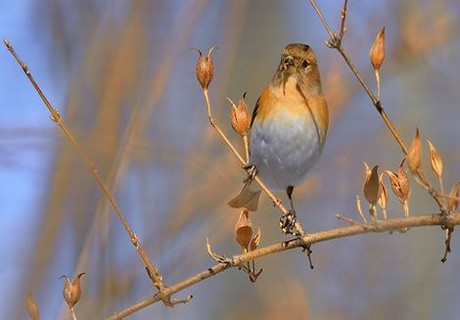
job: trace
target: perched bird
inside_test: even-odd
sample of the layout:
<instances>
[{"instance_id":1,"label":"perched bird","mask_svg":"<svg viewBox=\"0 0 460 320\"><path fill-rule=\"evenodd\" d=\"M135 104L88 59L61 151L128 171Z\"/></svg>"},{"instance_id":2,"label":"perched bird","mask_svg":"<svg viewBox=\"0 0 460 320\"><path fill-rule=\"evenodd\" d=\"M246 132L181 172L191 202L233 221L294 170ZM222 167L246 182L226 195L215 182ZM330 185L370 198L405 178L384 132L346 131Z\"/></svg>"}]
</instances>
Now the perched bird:
<instances>
[{"instance_id":1,"label":"perched bird","mask_svg":"<svg viewBox=\"0 0 460 320\"><path fill-rule=\"evenodd\" d=\"M312 49L306 44L294 43L286 46L281 55L281 61L273 78L269 84L262 92L257 102L252 116L249 142L250 158L249 164L254 166L258 176L264 181L271 190L278 191L285 190L291 205L291 212L295 214L294 206L292 198L294 187L302 181L310 169L317 161L323 149L328 127L328 111L327 104L322 93L319 69L317 63L317 59ZM258 184L249 178L241 192L229 202L230 207L240 208L244 207L250 211L256 211L261 190Z\"/></svg>"}]
</instances>

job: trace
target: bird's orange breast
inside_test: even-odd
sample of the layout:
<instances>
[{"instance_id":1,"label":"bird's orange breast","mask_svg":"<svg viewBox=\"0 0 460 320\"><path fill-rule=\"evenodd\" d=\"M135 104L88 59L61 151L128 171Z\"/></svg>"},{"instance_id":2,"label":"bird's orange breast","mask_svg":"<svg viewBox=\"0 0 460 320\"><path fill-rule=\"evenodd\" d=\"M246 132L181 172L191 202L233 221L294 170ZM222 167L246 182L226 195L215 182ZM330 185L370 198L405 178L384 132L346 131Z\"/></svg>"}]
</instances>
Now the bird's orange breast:
<instances>
[{"instance_id":1,"label":"bird's orange breast","mask_svg":"<svg viewBox=\"0 0 460 320\"><path fill-rule=\"evenodd\" d=\"M290 117L306 117L312 119L316 126L320 137L321 143L324 143L328 126L328 111L326 102L322 94L318 95L313 95L308 92L301 90L294 78L290 78L286 82L285 86L279 86L275 87L271 85L267 86L262 93L259 99L254 113L255 121L262 123L268 120L272 120L276 117L278 121L282 122L287 121L291 121ZM280 113L287 116L279 117Z\"/></svg>"}]
</instances>

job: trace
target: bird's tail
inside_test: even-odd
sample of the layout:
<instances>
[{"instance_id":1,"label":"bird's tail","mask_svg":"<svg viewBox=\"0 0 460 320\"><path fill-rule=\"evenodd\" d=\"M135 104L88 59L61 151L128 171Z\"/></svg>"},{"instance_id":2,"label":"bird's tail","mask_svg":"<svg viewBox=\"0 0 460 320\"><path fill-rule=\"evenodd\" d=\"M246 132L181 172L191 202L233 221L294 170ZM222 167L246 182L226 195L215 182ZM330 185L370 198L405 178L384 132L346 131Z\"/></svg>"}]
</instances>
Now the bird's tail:
<instances>
[{"instance_id":1,"label":"bird's tail","mask_svg":"<svg viewBox=\"0 0 460 320\"><path fill-rule=\"evenodd\" d=\"M237 208L245 208L250 211L256 211L258 206L259 197L261 193L259 186L253 183L249 182L250 183L245 184L243 188L239 194L227 203L232 207Z\"/></svg>"}]
</instances>

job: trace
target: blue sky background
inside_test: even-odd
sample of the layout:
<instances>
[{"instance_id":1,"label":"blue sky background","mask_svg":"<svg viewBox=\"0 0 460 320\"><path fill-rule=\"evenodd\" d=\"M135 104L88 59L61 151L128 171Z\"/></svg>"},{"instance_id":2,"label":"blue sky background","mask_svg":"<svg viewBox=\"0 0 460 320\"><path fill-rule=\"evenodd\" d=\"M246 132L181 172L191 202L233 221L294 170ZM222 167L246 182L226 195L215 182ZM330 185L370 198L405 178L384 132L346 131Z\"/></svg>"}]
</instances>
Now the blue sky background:
<instances>
[{"instance_id":1,"label":"blue sky background","mask_svg":"<svg viewBox=\"0 0 460 320\"><path fill-rule=\"evenodd\" d=\"M225 205L239 187L244 174L207 124L201 94L193 73L197 54L190 47L220 46L215 53L216 75L210 90L216 117L235 142L239 141L227 124L227 95L235 100L246 90L250 107L274 73L282 47L291 42L307 42L316 50L332 117L327 146L321 161L295 193L302 221L311 232L341 226L333 216L337 213L357 218L353 201L362 188L362 162L375 163L394 171L403 156L360 87L356 83L338 54L323 45L328 36L307 1L159 1L131 3L120 1L66 1L0 0L0 37L7 37L28 66L52 104L61 112L85 148L89 150L104 177L116 176L114 194L155 265L160 268L168 285L188 277L212 265L203 248L208 236L217 250L228 255L239 253L232 236L237 214ZM138 258L113 212L105 209L103 197L83 164L51 120L41 100L5 47L0 50L0 254L0 316L12 319L25 317L23 300L27 291L32 289L44 319L66 318L59 275L85 272L83 300L77 307L77 315L103 318L153 294ZM313 246L315 270L309 271L303 255L296 251L268 257L259 261L265 272L254 286L236 269L205 281L177 296L193 293L196 298L187 305L168 310L159 304L142 311L132 319L233 319L237 318L282 319L282 315L300 319L389 319L449 319L458 314L459 242L454 232L452 243L453 251L445 265L439 262L443 252L443 232L438 228L419 228L404 234L359 236ZM369 45L382 25L387 27L387 58L382 70L382 102L407 143L417 128L436 145L444 159L446 189L460 179L460 112L459 39L457 34L460 8L455 0L402 3L395 1L349 1L348 30L343 43L369 83L374 86L373 75L368 58ZM260 213L254 216L254 223L263 227L262 246L284 240L277 227L278 215L266 199ZM413 184L411 212L417 214L437 212L432 200ZM124 152L121 145L132 115L139 111L142 116L137 121L138 133ZM342 2L318 1L328 20L336 27ZM390 216L401 216L401 210L395 198L390 199Z\"/></svg>"}]
</instances>

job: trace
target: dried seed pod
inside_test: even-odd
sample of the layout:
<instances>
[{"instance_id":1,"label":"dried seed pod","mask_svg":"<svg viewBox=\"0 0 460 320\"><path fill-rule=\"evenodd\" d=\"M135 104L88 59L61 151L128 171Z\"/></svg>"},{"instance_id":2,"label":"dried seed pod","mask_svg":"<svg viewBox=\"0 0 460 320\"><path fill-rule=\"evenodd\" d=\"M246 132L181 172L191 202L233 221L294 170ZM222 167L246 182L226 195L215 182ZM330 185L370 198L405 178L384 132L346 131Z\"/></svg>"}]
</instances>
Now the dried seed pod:
<instances>
[{"instance_id":1,"label":"dried seed pod","mask_svg":"<svg viewBox=\"0 0 460 320\"><path fill-rule=\"evenodd\" d=\"M385 172L388 176L389 177L390 185L394 194L395 194L401 202L402 195L402 191L401 193L398 179L398 174L394 172L387 170Z\"/></svg>"},{"instance_id":2,"label":"dried seed pod","mask_svg":"<svg viewBox=\"0 0 460 320\"><path fill-rule=\"evenodd\" d=\"M63 295L64 299L68 305L69 309L73 309L76 303L80 300L81 296L81 289L80 280L81 276L85 274L86 273L79 273L74 279L72 283L69 278L65 275L64 275L59 278L65 278L65 282L63 290Z\"/></svg>"},{"instance_id":3,"label":"dried seed pod","mask_svg":"<svg viewBox=\"0 0 460 320\"><path fill-rule=\"evenodd\" d=\"M366 199L372 206L375 206L379 199L380 198L381 190L378 172L377 173L378 168L378 164L372 169L370 174L366 177L366 180L364 184L363 192Z\"/></svg>"},{"instance_id":4,"label":"dried seed pod","mask_svg":"<svg viewBox=\"0 0 460 320\"><path fill-rule=\"evenodd\" d=\"M404 165L405 159L403 159L400 164L398 170L398 181L399 187L401 194L403 200L399 200L402 202L407 201L410 195L410 184L405 168L404 170Z\"/></svg>"},{"instance_id":5,"label":"dried seed pod","mask_svg":"<svg viewBox=\"0 0 460 320\"><path fill-rule=\"evenodd\" d=\"M211 47L208 52L206 57L204 57L200 49L195 49L199 54L196 66L196 75L198 80L200 84L203 89L207 89L213 78L214 73L214 69L213 62L211 54L213 50L218 47Z\"/></svg>"},{"instance_id":6,"label":"dried seed pod","mask_svg":"<svg viewBox=\"0 0 460 320\"><path fill-rule=\"evenodd\" d=\"M430 162L432 169L438 177L442 177L443 167L443 163L442 158L432 143L428 140L427 141L427 142L429 146L430 158Z\"/></svg>"},{"instance_id":7,"label":"dried seed pod","mask_svg":"<svg viewBox=\"0 0 460 320\"><path fill-rule=\"evenodd\" d=\"M420 140L420 136L418 128L417 128L415 136L409 149L406 157L409 169L412 174L416 173L421 164L422 153L422 149Z\"/></svg>"},{"instance_id":8,"label":"dried seed pod","mask_svg":"<svg viewBox=\"0 0 460 320\"><path fill-rule=\"evenodd\" d=\"M447 198L446 201L446 206L448 210L452 212L456 210L457 210L458 205L459 203L458 199L452 199L454 198L458 198L459 196L459 194L460 182L457 182L452 188L449 194L449 196L452 198Z\"/></svg>"},{"instance_id":9,"label":"dried seed pod","mask_svg":"<svg viewBox=\"0 0 460 320\"><path fill-rule=\"evenodd\" d=\"M378 200L378 203L384 212L386 212L386 211L388 200L387 192L385 184L383 182L383 173L379 176L379 180L381 191L380 196Z\"/></svg>"},{"instance_id":10,"label":"dried seed pod","mask_svg":"<svg viewBox=\"0 0 460 320\"><path fill-rule=\"evenodd\" d=\"M410 184L405 170L404 169L403 164L405 159L403 159L399 166L398 173L392 172L388 170L384 172L389 176L389 178L391 187L393 192L401 203L404 204L408 199L410 195Z\"/></svg>"},{"instance_id":11,"label":"dried seed pod","mask_svg":"<svg viewBox=\"0 0 460 320\"><path fill-rule=\"evenodd\" d=\"M26 304L29 317L33 320L40 320L39 308L38 307L32 296L32 294L30 291L27 296Z\"/></svg>"},{"instance_id":12,"label":"dried seed pod","mask_svg":"<svg viewBox=\"0 0 460 320\"><path fill-rule=\"evenodd\" d=\"M244 136L248 134L250 128L251 118L250 114L249 114L245 100L246 92L240 98L238 106L235 105L231 99L227 98L231 104L231 109L230 116L231 124L233 128L240 136Z\"/></svg>"},{"instance_id":13,"label":"dried seed pod","mask_svg":"<svg viewBox=\"0 0 460 320\"><path fill-rule=\"evenodd\" d=\"M243 209L240 214L239 218L235 226L235 238L238 243L242 248L243 250L247 250L248 247L251 241L252 236L253 232L252 226L252 222L250 221L249 214L248 210L244 209Z\"/></svg>"},{"instance_id":14,"label":"dried seed pod","mask_svg":"<svg viewBox=\"0 0 460 320\"><path fill-rule=\"evenodd\" d=\"M256 234L251 241L250 244L249 249L250 247L250 251L252 251L256 250L260 242L261 236L261 230L259 226Z\"/></svg>"},{"instance_id":15,"label":"dried seed pod","mask_svg":"<svg viewBox=\"0 0 460 320\"><path fill-rule=\"evenodd\" d=\"M382 28L375 38L374 42L371 47L369 55L370 55L370 59L374 69L376 70L380 69L381 66L385 58L385 46L384 42L385 38L385 27L382 27Z\"/></svg>"},{"instance_id":16,"label":"dried seed pod","mask_svg":"<svg viewBox=\"0 0 460 320\"><path fill-rule=\"evenodd\" d=\"M364 170L364 183L368 179L371 173L371 170L366 162L363 162Z\"/></svg>"}]
</instances>

